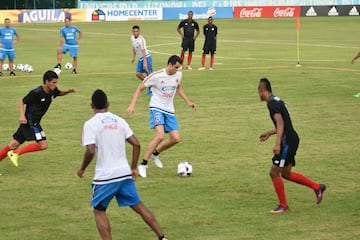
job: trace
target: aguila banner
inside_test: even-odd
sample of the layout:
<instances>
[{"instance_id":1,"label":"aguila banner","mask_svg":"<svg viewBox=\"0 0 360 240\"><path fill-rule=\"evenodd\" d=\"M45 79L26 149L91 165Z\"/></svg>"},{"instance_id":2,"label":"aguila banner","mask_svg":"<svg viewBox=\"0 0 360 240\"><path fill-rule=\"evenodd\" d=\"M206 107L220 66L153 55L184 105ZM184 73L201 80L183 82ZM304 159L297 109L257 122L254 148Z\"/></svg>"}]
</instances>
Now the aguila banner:
<instances>
[{"instance_id":1,"label":"aguila banner","mask_svg":"<svg viewBox=\"0 0 360 240\"><path fill-rule=\"evenodd\" d=\"M271 18L292 17L299 17L301 14L301 6L255 6L251 7L245 6L240 6L238 7L234 7L234 18Z\"/></svg>"}]
</instances>

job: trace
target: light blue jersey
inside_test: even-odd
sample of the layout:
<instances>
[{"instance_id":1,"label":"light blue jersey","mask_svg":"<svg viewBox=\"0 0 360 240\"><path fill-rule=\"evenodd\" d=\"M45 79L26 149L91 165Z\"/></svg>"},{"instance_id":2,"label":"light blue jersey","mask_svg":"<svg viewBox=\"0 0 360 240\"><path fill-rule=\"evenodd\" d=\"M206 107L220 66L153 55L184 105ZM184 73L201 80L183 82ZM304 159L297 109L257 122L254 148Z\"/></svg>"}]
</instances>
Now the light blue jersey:
<instances>
[{"instance_id":1,"label":"light blue jersey","mask_svg":"<svg viewBox=\"0 0 360 240\"><path fill-rule=\"evenodd\" d=\"M77 37L77 33L80 33L80 29L78 27L74 26L66 27L62 27L60 32L62 38L63 37L65 40L65 44L70 45L77 45L77 41L76 43Z\"/></svg>"},{"instance_id":2,"label":"light blue jersey","mask_svg":"<svg viewBox=\"0 0 360 240\"><path fill-rule=\"evenodd\" d=\"M14 42L14 36L18 35L16 29L11 27L7 28L8 27L4 27L0 29L0 37L3 49L12 50L14 49L13 40Z\"/></svg>"}]
</instances>

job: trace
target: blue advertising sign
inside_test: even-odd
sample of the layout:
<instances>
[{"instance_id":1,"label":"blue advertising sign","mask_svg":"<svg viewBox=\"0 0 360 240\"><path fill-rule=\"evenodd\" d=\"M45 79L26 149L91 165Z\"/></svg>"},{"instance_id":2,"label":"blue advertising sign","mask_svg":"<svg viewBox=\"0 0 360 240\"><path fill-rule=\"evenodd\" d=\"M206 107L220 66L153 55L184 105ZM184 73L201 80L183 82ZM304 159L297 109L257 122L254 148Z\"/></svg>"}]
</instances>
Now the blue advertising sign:
<instances>
[{"instance_id":1,"label":"blue advertising sign","mask_svg":"<svg viewBox=\"0 0 360 240\"><path fill-rule=\"evenodd\" d=\"M211 8L207 8L203 7L205 8L163 8L163 20L177 20L186 19L188 14L188 11L193 11L194 15L193 16L194 19L206 19L210 16L214 17L215 18L233 18L233 8L231 7L221 7L217 8L213 7Z\"/></svg>"}]
</instances>

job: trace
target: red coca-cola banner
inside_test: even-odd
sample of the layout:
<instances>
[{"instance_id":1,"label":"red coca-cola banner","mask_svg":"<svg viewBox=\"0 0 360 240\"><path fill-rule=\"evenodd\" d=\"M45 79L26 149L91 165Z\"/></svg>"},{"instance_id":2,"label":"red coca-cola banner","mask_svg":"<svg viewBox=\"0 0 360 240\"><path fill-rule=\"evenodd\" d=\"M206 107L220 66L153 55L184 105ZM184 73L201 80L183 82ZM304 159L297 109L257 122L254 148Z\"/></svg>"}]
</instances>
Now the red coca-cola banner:
<instances>
[{"instance_id":1,"label":"red coca-cola banner","mask_svg":"<svg viewBox=\"0 0 360 240\"><path fill-rule=\"evenodd\" d=\"M299 17L301 14L301 7L299 6L259 6L247 7L249 6L244 7L240 6L242 7L234 7L234 18L269 18L290 17Z\"/></svg>"}]
</instances>

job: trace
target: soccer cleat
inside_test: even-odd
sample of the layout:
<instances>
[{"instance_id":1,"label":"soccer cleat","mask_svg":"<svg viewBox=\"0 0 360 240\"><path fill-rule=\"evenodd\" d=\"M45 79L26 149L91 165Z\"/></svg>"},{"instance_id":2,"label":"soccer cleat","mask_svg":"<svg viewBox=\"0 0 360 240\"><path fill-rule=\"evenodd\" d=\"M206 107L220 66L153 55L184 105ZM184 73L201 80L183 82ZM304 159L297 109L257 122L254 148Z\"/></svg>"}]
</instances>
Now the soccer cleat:
<instances>
[{"instance_id":1,"label":"soccer cleat","mask_svg":"<svg viewBox=\"0 0 360 240\"><path fill-rule=\"evenodd\" d=\"M209 67L209 70L212 70L210 71L215 70L211 67Z\"/></svg>"},{"instance_id":2,"label":"soccer cleat","mask_svg":"<svg viewBox=\"0 0 360 240\"><path fill-rule=\"evenodd\" d=\"M189 64L186 68L189 70L192 70L192 68Z\"/></svg>"},{"instance_id":3,"label":"soccer cleat","mask_svg":"<svg viewBox=\"0 0 360 240\"><path fill-rule=\"evenodd\" d=\"M59 63L53 68L56 68L61 69L61 64Z\"/></svg>"},{"instance_id":4,"label":"soccer cleat","mask_svg":"<svg viewBox=\"0 0 360 240\"><path fill-rule=\"evenodd\" d=\"M72 74L77 74L77 73L76 69L73 69L72 72Z\"/></svg>"},{"instance_id":5,"label":"soccer cleat","mask_svg":"<svg viewBox=\"0 0 360 240\"><path fill-rule=\"evenodd\" d=\"M183 68L182 64L178 69L178 70L182 70Z\"/></svg>"},{"instance_id":6,"label":"soccer cleat","mask_svg":"<svg viewBox=\"0 0 360 240\"><path fill-rule=\"evenodd\" d=\"M159 168L162 168L163 167L162 163L159 158L158 155L156 155L152 154L151 157L154 161L155 165Z\"/></svg>"},{"instance_id":7,"label":"soccer cleat","mask_svg":"<svg viewBox=\"0 0 360 240\"><path fill-rule=\"evenodd\" d=\"M289 211L289 208L287 207L282 207L280 204L278 207L270 211L270 213L277 214L277 213L281 213Z\"/></svg>"},{"instance_id":8,"label":"soccer cleat","mask_svg":"<svg viewBox=\"0 0 360 240\"><path fill-rule=\"evenodd\" d=\"M18 163L19 155L15 153L11 150L10 152L9 150L7 154L13 164L17 167L18 167Z\"/></svg>"},{"instance_id":9,"label":"soccer cleat","mask_svg":"<svg viewBox=\"0 0 360 240\"><path fill-rule=\"evenodd\" d=\"M317 198L316 203L319 204L320 204L320 201L321 203L323 197L323 193L326 189L326 185L324 184L320 184L320 186L319 190L315 190L316 198Z\"/></svg>"},{"instance_id":10,"label":"soccer cleat","mask_svg":"<svg viewBox=\"0 0 360 240\"><path fill-rule=\"evenodd\" d=\"M148 177L147 176L147 172L146 171L148 166L146 165L140 164L138 167L138 171L140 176L144 178Z\"/></svg>"},{"instance_id":11,"label":"soccer cleat","mask_svg":"<svg viewBox=\"0 0 360 240\"><path fill-rule=\"evenodd\" d=\"M205 67L201 67L199 68L197 69L199 70L205 70Z\"/></svg>"},{"instance_id":12,"label":"soccer cleat","mask_svg":"<svg viewBox=\"0 0 360 240\"><path fill-rule=\"evenodd\" d=\"M10 73L10 76L16 76L16 75L12 70Z\"/></svg>"},{"instance_id":13,"label":"soccer cleat","mask_svg":"<svg viewBox=\"0 0 360 240\"><path fill-rule=\"evenodd\" d=\"M168 240L168 237L165 235L161 236L160 235L159 240Z\"/></svg>"}]
</instances>

